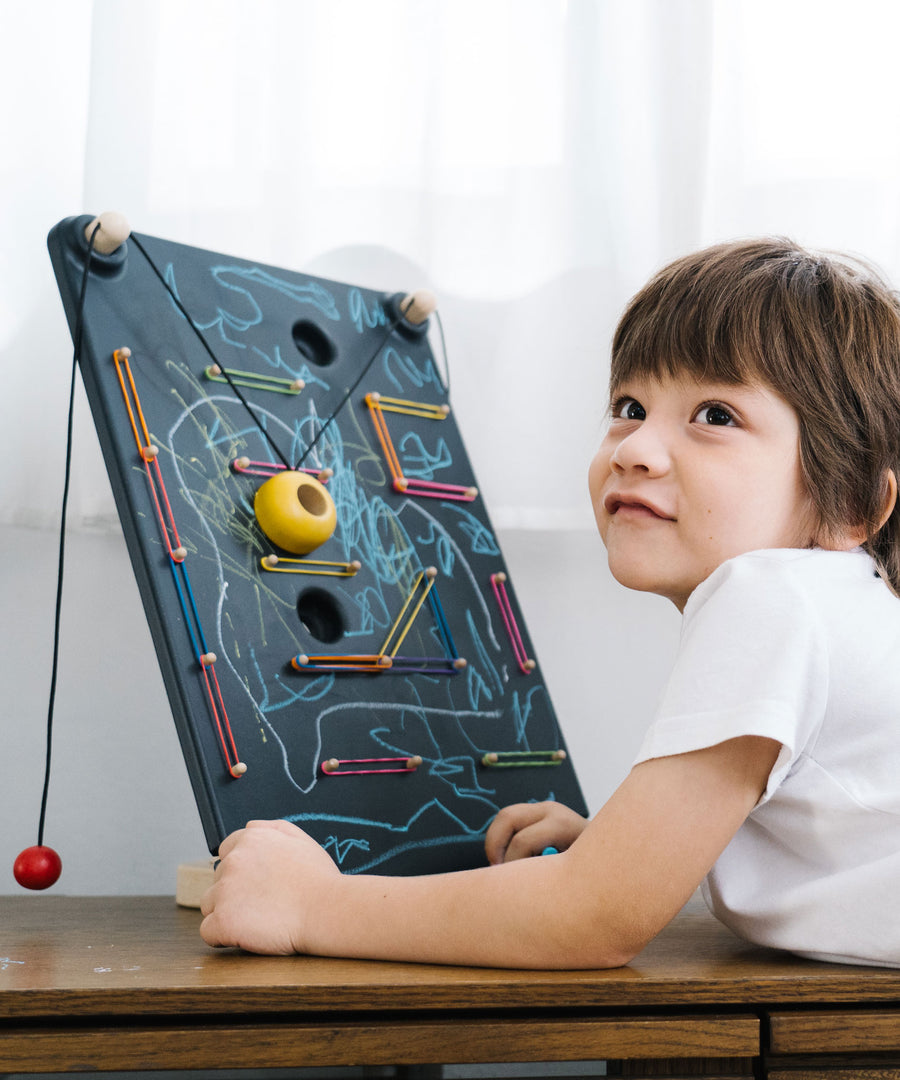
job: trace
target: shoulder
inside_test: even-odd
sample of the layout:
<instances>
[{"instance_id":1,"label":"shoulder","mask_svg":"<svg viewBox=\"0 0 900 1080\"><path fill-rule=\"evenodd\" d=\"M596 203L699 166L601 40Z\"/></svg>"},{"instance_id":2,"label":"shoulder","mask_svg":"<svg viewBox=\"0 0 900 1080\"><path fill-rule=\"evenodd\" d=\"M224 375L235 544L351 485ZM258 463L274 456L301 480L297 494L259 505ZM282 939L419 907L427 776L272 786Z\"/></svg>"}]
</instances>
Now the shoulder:
<instances>
[{"instance_id":1,"label":"shoulder","mask_svg":"<svg viewBox=\"0 0 900 1080\"><path fill-rule=\"evenodd\" d=\"M876 575L874 563L868 554L859 549L847 552L817 549L769 549L745 553L723 563L694 590L684 610L685 621L689 622L703 610L727 604L729 608L762 609L771 613L783 610L797 613L819 607L829 595L864 590L892 595Z\"/></svg>"},{"instance_id":2,"label":"shoulder","mask_svg":"<svg viewBox=\"0 0 900 1080\"><path fill-rule=\"evenodd\" d=\"M686 605L678 651L652 727L641 751L644 757L695 749L745 735L764 736L785 746L779 776L797 748L804 746L823 716L827 703L831 646L828 622L819 616L814 582L832 553L794 549L754 551L724 562L694 590Z\"/></svg>"},{"instance_id":3,"label":"shoulder","mask_svg":"<svg viewBox=\"0 0 900 1080\"><path fill-rule=\"evenodd\" d=\"M874 628L881 632L888 626L900 634L900 602L876 574L873 561L864 551L837 552L818 549L773 549L745 553L722 564L693 592L684 610L680 651L688 655L709 651L733 659L752 644L755 656L766 656L770 666L801 656L829 656L837 646L854 651L870 639Z\"/></svg>"}]
</instances>

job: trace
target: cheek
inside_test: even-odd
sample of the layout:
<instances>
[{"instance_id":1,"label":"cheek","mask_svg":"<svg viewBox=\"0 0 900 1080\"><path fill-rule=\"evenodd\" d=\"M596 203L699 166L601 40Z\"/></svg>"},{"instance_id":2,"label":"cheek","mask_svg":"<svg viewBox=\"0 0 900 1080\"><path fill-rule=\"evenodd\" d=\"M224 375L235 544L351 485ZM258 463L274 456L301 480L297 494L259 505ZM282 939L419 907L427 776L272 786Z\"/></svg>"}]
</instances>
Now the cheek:
<instances>
[{"instance_id":1,"label":"cheek","mask_svg":"<svg viewBox=\"0 0 900 1080\"><path fill-rule=\"evenodd\" d=\"M592 502L596 508L603 486L609 474L609 456L602 445L589 465L588 474L588 486Z\"/></svg>"},{"instance_id":2,"label":"cheek","mask_svg":"<svg viewBox=\"0 0 900 1080\"><path fill-rule=\"evenodd\" d=\"M609 466L610 456L602 446L591 462L588 471L588 484L592 506L596 523L601 537L605 543L608 520L603 509L602 500L605 486L611 471Z\"/></svg>"}]
</instances>

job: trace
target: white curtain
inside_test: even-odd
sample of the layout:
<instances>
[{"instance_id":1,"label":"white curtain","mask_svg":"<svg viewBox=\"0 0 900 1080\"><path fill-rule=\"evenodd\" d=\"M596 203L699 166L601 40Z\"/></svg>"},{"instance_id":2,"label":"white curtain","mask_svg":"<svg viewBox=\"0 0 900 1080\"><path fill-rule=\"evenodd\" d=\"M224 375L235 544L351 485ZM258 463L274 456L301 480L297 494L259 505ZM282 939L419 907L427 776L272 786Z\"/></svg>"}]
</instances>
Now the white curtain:
<instances>
[{"instance_id":1,"label":"white curtain","mask_svg":"<svg viewBox=\"0 0 900 1080\"><path fill-rule=\"evenodd\" d=\"M0 175L5 241L0 247L0 433L0 523L47 527L58 521L65 432L66 383L71 350L43 239L56 220L78 213L120 209L137 231L393 291L428 285L438 293L448 346L453 401L496 524L549 527L590 525L583 472L603 424L606 351L618 311L649 274L674 255L716 239L765 232L867 254L900 282L900 97L894 51L900 36L900 6L890 0L567 0L0 0L0 82L4 139ZM75 527L111 523L114 510L86 407L79 396L70 524Z\"/></svg>"}]
</instances>

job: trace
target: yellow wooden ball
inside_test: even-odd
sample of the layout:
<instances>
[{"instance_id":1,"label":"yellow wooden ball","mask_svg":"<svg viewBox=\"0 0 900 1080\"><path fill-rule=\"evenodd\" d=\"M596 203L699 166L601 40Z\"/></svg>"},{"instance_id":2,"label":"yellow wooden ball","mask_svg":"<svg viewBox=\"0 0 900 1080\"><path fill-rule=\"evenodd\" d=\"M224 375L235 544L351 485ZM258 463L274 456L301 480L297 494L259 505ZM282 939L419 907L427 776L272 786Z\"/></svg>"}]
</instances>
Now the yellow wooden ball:
<instances>
[{"instance_id":1,"label":"yellow wooden ball","mask_svg":"<svg viewBox=\"0 0 900 1080\"><path fill-rule=\"evenodd\" d=\"M269 539L283 549L294 554L304 555L319 547L331 537L336 527L336 510L334 502L324 485L311 475L293 470L289 470L275 475L263 483L256 493L254 504L255 515L261 529Z\"/></svg>"}]
</instances>

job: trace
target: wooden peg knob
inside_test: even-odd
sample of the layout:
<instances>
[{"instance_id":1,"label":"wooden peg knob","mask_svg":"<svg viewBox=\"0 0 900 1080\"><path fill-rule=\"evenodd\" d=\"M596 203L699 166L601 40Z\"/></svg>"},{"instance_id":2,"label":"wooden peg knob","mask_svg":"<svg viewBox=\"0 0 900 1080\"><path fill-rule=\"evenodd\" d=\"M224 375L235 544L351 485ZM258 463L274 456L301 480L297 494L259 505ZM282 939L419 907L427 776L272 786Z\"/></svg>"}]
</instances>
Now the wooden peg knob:
<instances>
[{"instance_id":1,"label":"wooden peg knob","mask_svg":"<svg viewBox=\"0 0 900 1080\"><path fill-rule=\"evenodd\" d=\"M85 229L85 237L88 243L98 223L100 227L94 241L94 250L100 254L109 255L118 249L131 233L130 225L124 215L115 211L106 211L93 219Z\"/></svg>"},{"instance_id":2,"label":"wooden peg knob","mask_svg":"<svg viewBox=\"0 0 900 1080\"><path fill-rule=\"evenodd\" d=\"M405 296L400 302L399 307L400 312L409 323L418 326L425 322L437 307L437 302L433 293L425 289L419 289Z\"/></svg>"}]
</instances>

